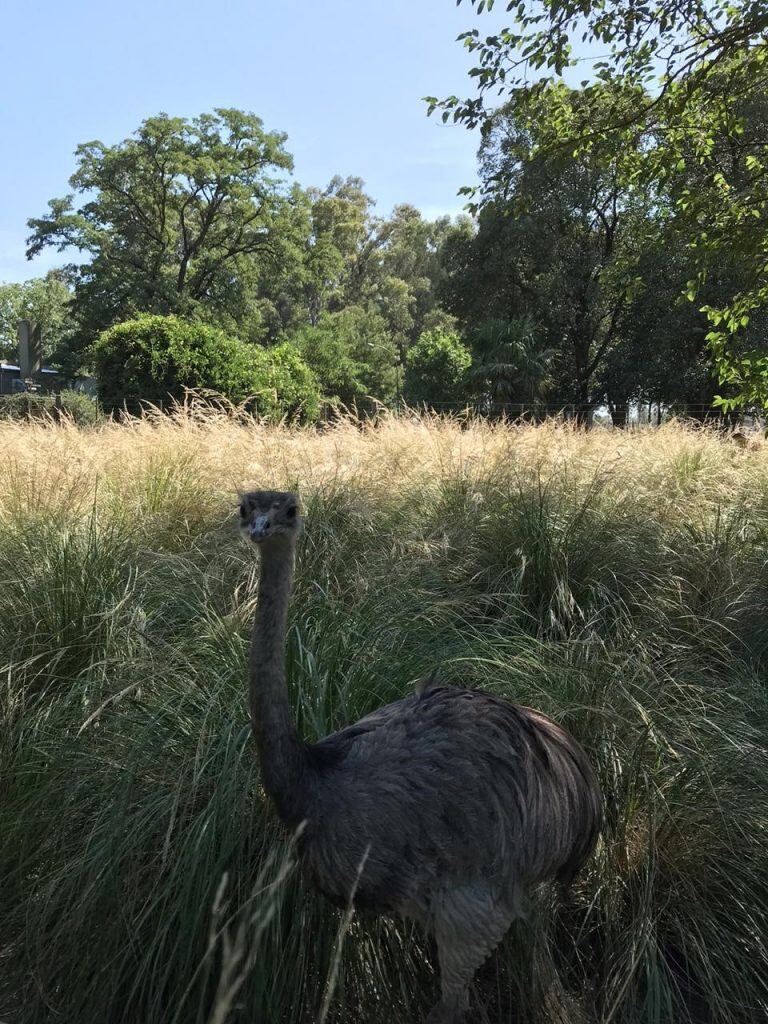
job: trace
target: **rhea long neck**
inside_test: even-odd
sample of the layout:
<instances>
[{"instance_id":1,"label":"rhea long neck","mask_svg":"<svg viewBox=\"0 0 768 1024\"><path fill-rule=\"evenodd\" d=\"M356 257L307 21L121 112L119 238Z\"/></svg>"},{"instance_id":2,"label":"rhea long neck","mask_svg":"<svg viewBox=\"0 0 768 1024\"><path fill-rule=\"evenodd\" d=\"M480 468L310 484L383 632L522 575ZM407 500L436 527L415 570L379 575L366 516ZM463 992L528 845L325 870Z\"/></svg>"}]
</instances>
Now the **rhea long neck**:
<instances>
[{"instance_id":1,"label":"rhea long neck","mask_svg":"<svg viewBox=\"0 0 768 1024\"><path fill-rule=\"evenodd\" d=\"M264 789L275 804L280 818L290 824L297 824L305 817L306 793L306 761L304 745L300 742L291 715L285 673L285 653L288 605L292 588L294 565L294 544L289 538L276 536L261 546L261 568L256 615L253 628L249 666L249 697L251 722L260 760Z\"/></svg>"}]
</instances>

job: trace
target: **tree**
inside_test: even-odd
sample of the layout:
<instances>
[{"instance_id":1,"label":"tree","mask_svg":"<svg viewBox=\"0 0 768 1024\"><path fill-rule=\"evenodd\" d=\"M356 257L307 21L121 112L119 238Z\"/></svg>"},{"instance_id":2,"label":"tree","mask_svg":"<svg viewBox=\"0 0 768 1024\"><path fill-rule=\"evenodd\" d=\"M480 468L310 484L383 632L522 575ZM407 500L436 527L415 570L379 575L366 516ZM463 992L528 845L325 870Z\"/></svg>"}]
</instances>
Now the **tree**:
<instances>
[{"instance_id":1,"label":"tree","mask_svg":"<svg viewBox=\"0 0 768 1024\"><path fill-rule=\"evenodd\" d=\"M452 410L466 403L467 374L472 360L471 354L456 332L425 331L419 340L407 353L403 395L410 404L424 405L441 410Z\"/></svg>"},{"instance_id":2,"label":"tree","mask_svg":"<svg viewBox=\"0 0 768 1024\"><path fill-rule=\"evenodd\" d=\"M18 325L23 318L35 321L41 328L44 359L49 360L52 354L67 341L74 327L71 310L71 293L60 271L51 271L42 278L34 278L22 283L0 284L0 357L8 359L17 359Z\"/></svg>"},{"instance_id":3,"label":"tree","mask_svg":"<svg viewBox=\"0 0 768 1024\"><path fill-rule=\"evenodd\" d=\"M348 407L367 408L371 399L386 403L392 401L396 394L398 354L381 314L361 307L350 306L338 312L323 314L315 326L305 326L291 338L305 361L314 371L324 395Z\"/></svg>"},{"instance_id":4,"label":"tree","mask_svg":"<svg viewBox=\"0 0 768 1024\"><path fill-rule=\"evenodd\" d=\"M472 334L473 361L468 374L470 386L479 402L482 411L493 412L500 408L504 411L515 404L531 410L542 396L548 382L548 372L553 352L539 348L535 326L530 319L519 317L511 320L490 319L481 323Z\"/></svg>"},{"instance_id":5,"label":"tree","mask_svg":"<svg viewBox=\"0 0 768 1024\"><path fill-rule=\"evenodd\" d=\"M302 358L313 371L325 399L336 405L340 404L349 408L365 398L367 390L363 381L365 369L355 360L349 340L336 331L334 325L335 315L325 313L317 324L305 326L292 336L291 341L299 352Z\"/></svg>"},{"instance_id":6,"label":"tree","mask_svg":"<svg viewBox=\"0 0 768 1024\"><path fill-rule=\"evenodd\" d=\"M405 348L415 344L433 320L437 311L437 288L444 275L439 255L441 247L451 227L450 217L441 217L434 221L424 220L419 210L408 204L399 204L394 209L390 218L383 222L380 233L382 238L381 271L385 282L395 280L402 282L407 298L398 300L401 305L407 304L409 325L404 318L397 330L405 332ZM389 321L393 316L387 310L387 298L383 296L382 312ZM390 284L390 295L394 291Z\"/></svg>"},{"instance_id":7,"label":"tree","mask_svg":"<svg viewBox=\"0 0 768 1024\"><path fill-rule=\"evenodd\" d=\"M176 317L145 314L133 320L114 325L100 335L93 350L99 398L105 409L111 411L125 407L132 412L137 411L142 401L154 402L183 399L186 389L204 389L213 391L238 403L269 385L264 366L254 355L258 350L227 335L218 328Z\"/></svg>"},{"instance_id":8,"label":"tree","mask_svg":"<svg viewBox=\"0 0 768 1024\"><path fill-rule=\"evenodd\" d=\"M389 218L377 218L373 212L374 203L364 190L364 183L358 178L342 178L336 175L324 190L310 189L307 193L311 209L311 228L307 242L303 277L309 323L315 327L323 313L335 313L351 305L381 314L398 351L402 373L406 351L433 322L437 311L435 286L442 274L438 249L451 224L447 217L433 222L424 220L417 209L406 204L397 205Z\"/></svg>"},{"instance_id":9,"label":"tree","mask_svg":"<svg viewBox=\"0 0 768 1024\"><path fill-rule=\"evenodd\" d=\"M680 168L670 177L669 188L675 199L680 222L688 228L694 265L685 293L707 316L710 328L707 339L722 384L727 390L716 401L725 410L747 406L768 406L768 347L765 330L768 307L768 102L764 91L765 69L757 74L752 53L718 69L666 132L673 150L680 153ZM747 68L756 73L755 81L740 82ZM663 166L662 145L655 159ZM763 58L768 56L764 45Z\"/></svg>"},{"instance_id":10,"label":"tree","mask_svg":"<svg viewBox=\"0 0 768 1024\"><path fill-rule=\"evenodd\" d=\"M113 146L93 141L77 147L78 168L70 180L72 195L50 201L48 214L30 221L29 258L51 245L61 251L76 249L83 261L68 268L75 282L72 308L79 324L76 346L81 350L105 327L137 312L192 315L232 323L232 308L244 312L250 292L256 292L260 267L279 259L294 236L293 212L299 198L286 185L285 174L292 169L292 159L284 149L285 135L265 131L260 118L236 110L220 109L189 120L161 115L145 120L133 136Z\"/></svg>"},{"instance_id":11,"label":"tree","mask_svg":"<svg viewBox=\"0 0 768 1024\"><path fill-rule=\"evenodd\" d=\"M399 372L402 376L406 363L406 354L410 345L415 324L415 297L407 282L395 276L385 276L380 281L378 286L375 305L386 325L387 333L395 346L398 354Z\"/></svg>"},{"instance_id":12,"label":"tree","mask_svg":"<svg viewBox=\"0 0 768 1024\"><path fill-rule=\"evenodd\" d=\"M364 192L364 183L360 178L335 176L324 190L313 188L306 191L310 207L310 231L306 242L305 281L304 291L309 324L316 325L323 312L335 311L360 298L361 282L366 273L374 221L372 215L373 200Z\"/></svg>"},{"instance_id":13,"label":"tree","mask_svg":"<svg viewBox=\"0 0 768 1024\"><path fill-rule=\"evenodd\" d=\"M582 3L577 0L537 0L529 4L510 3L506 8L515 12L512 26L483 37L477 28L460 37L478 62L469 74L478 82L478 94L468 99L428 97L429 110L442 109L442 118L472 127L485 127L495 114L486 101L490 96L505 95L516 113L525 113L546 92L556 92L566 71L576 65L578 44L593 46L601 56L594 61L592 81L583 82L583 101L577 108L564 106L539 148L549 153L590 152L597 161L602 151L626 147L634 157L622 167L627 181L644 180L668 187L675 196L678 212L690 229L690 247L696 258L696 272L684 291L710 318L708 341L722 380L737 392L723 400L723 405L768 404L768 357L764 345L755 348L743 332L768 302L768 144L764 130L750 131L749 110L763 97L768 67L768 5L765 0L662 0L658 5L626 4L620 0ZM701 300L701 291L723 259L742 262L743 273L716 306ZM493 0L469 0L479 13L494 7ZM691 167L697 167L697 188L688 188ZM638 135L645 135L646 146L637 146Z\"/></svg>"},{"instance_id":14,"label":"tree","mask_svg":"<svg viewBox=\"0 0 768 1024\"><path fill-rule=\"evenodd\" d=\"M539 347L552 350L552 398L558 404L574 404L582 416L605 398L599 386L601 368L608 355L621 342L620 323L638 285L637 258L648 241L650 213L659 203L653 191L624 181L620 167L632 154L617 150L610 159L593 160L588 153L552 155L538 144L566 104L577 108L582 99L577 91L544 92L536 105L523 113L504 106L485 127L480 154L480 177L486 200L479 212L476 234L461 223L448 237L444 246L445 278L440 287L446 305L470 331L491 320L490 350L499 346L505 323L521 324L521 317L537 325Z\"/></svg>"},{"instance_id":15,"label":"tree","mask_svg":"<svg viewBox=\"0 0 768 1024\"><path fill-rule=\"evenodd\" d=\"M628 296L617 322L616 341L606 353L596 374L595 389L603 393L615 426L624 426L632 402L679 408L685 415L703 417L712 414L712 403L718 389L715 370L706 344L707 320L682 293L693 271L685 237L680 238L674 218L659 218L655 210L644 233L636 232L632 242L637 248L635 267L637 285ZM716 298L715 281L709 285L709 297Z\"/></svg>"}]
</instances>

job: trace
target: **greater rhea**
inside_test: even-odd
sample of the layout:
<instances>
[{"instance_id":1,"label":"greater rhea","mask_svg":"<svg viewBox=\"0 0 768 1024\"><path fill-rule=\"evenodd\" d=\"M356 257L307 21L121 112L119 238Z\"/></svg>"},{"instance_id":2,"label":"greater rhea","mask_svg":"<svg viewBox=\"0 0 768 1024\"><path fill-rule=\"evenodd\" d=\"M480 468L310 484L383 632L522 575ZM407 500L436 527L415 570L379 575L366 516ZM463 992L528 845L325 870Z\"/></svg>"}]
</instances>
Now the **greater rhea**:
<instances>
[{"instance_id":1,"label":"greater rhea","mask_svg":"<svg viewBox=\"0 0 768 1024\"><path fill-rule=\"evenodd\" d=\"M435 936L441 975L441 998L427 1019L434 1024L454 1024L464 1019L470 982L479 967L523 910L526 894L541 882L571 880L593 851L601 820L601 794L587 757L575 738L542 713L484 692L443 685L432 679L417 691L312 744L301 741L292 718L285 678L286 629L297 542L303 527L297 494L264 490L241 495L240 522L243 532L261 551L261 568L249 666L250 713L265 789L286 826L301 830L299 845L302 868L312 884L337 904L416 919Z\"/></svg>"}]
</instances>

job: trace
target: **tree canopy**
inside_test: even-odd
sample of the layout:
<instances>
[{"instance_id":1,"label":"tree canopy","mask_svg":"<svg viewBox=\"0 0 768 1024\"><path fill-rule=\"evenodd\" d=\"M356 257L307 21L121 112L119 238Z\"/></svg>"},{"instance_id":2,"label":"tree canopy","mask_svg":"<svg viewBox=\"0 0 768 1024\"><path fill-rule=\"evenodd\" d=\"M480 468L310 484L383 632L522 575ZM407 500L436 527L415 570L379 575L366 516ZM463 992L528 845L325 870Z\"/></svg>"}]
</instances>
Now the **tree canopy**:
<instances>
[{"instance_id":1,"label":"tree canopy","mask_svg":"<svg viewBox=\"0 0 768 1024\"><path fill-rule=\"evenodd\" d=\"M348 408L366 409L376 402L388 403L395 398L398 388L398 355L394 340L388 332L384 318L377 311L358 306L351 306L334 313L324 313L316 325L307 325L293 337L304 360L313 370L326 396Z\"/></svg>"},{"instance_id":2,"label":"tree canopy","mask_svg":"<svg viewBox=\"0 0 768 1024\"><path fill-rule=\"evenodd\" d=\"M51 246L77 254L68 267L41 280L0 288L0 339L10 355L21 314L45 321L50 358L70 374L93 367L110 379L108 405L120 405L120 324L154 316L211 329L237 368L248 355L248 386L276 396L268 413L313 415L318 402L364 410L404 400L446 407L470 401L486 412L572 408L585 419L606 403L616 423L625 423L632 404L655 403L703 413L721 388L724 403L760 401L767 302L759 298L763 238L753 208L729 201L738 188L754 196L755 164L747 168L738 139L751 146L765 136L766 106L760 95L742 93L738 106L742 137L732 125L721 125L712 147L685 134L680 123L640 116L647 86L609 75L581 88L568 87L553 73L532 84L506 90L503 64L489 62L504 102L486 110L488 76L481 78L480 107L453 103L455 120L482 124L478 187L467 217L429 219L405 202L383 217L360 177L336 175L325 187L304 188L291 179L292 162L281 133L267 131L255 115L226 109L188 119L162 115L145 120L134 135L111 147L97 141L80 146L71 195L51 202L48 215L31 221L30 254ZM150 373L125 384L122 401L175 393L154 355ZM214 368L215 359L202 374L181 372L173 385L208 387L237 398L245 391ZM97 354L111 328L116 329L110 370ZM711 182L715 165L730 190L721 204ZM729 90L722 70L713 70L706 88ZM669 163L666 139L686 153ZM510 40L484 40L498 56ZM490 61L474 35L467 40L473 52ZM679 118L688 117L698 101L691 96ZM738 331L731 330L741 296ZM587 123L601 131L578 135Z\"/></svg>"},{"instance_id":3,"label":"tree canopy","mask_svg":"<svg viewBox=\"0 0 768 1024\"><path fill-rule=\"evenodd\" d=\"M72 295L61 271L51 271L42 278L34 278L22 283L0 284L0 357L7 359L16 359L18 325L21 320L28 319L38 324L41 330L44 358L48 360L55 350L65 344L72 330L72 321L70 307Z\"/></svg>"},{"instance_id":4,"label":"tree canopy","mask_svg":"<svg viewBox=\"0 0 768 1024\"><path fill-rule=\"evenodd\" d=\"M145 120L133 136L111 147L97 141L81 144L76 152L78 167L70 180L71 194L50 202L48 214L30 221L29 257L52 245L61 251L76 250L80 259L68 268L74 280L73 310L78 322L80 346L86 346L100 329L136 313L201 315L209 319L226 319L226 311L241 309L253 295L261 265L281 259L293 241L292 216L296 201L285 179L293 161L284 148L285 135L265 130L259 117L234 110L220 109L189 120L160 115Z\"/></svg>"},{"instance_id":5,"label":"tree canopy","mask_svg":"<svg viewBox=\"0 0 768 1024\"><path fill-rule=\"evenodd\" d=\"M768 402L768 356L763 345L756 346L747 329L768 301L768 192L766 138L761 114L768 56L768 6L764 1L666 0L654 5L608 0L584 4L575 0L523 0L506 5L510 25L484 36L476 26L460 37L476 62L470 73L478 86L474 96L428 97L430 110L441 109L443 119L490 131L499 98L523 118L545 99L554 115L537 140L537 150L552 156L589 153L593 161L612 162L618 152L626 154L619 167L623 181L666 193L681 227L680 239L692 258L684 292L709 319L708 344L722 383L731 389L721 402L726 406ZM579 92L579 103L570 102L563 77L583 61L592 67ZM475 205L483 205L504 183L501 178L472 192ZM723 262L740 267L726 289L719 270ZM499 7L490 0L468 0L479 14ZM718 301L707 301L715 278ZM600 54L593 61L583 50Z\"/></svg>"},{"instance_id":6,"label":"tree canopy","mask_svg":"<svg viewBox=\"0 0 768 1024\"><path fill-rule=\"evenodd\" d=\"M415 405L424 405L442 411L458 411L468 404L468 374L472 361L471 353L457 333L434 329L424 332L418 342L408 351L404 387L404 394L407 401Z\"/></svg>"}]
</instances>

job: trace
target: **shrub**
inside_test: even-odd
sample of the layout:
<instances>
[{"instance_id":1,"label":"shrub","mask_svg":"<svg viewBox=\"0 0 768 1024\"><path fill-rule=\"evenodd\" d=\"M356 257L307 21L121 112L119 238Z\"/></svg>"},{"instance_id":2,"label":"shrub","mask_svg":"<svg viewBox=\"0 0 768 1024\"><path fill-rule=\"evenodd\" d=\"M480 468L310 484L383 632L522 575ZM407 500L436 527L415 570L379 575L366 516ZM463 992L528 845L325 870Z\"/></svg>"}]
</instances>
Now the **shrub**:
<instances>
[{"instance_id":1,"label":"shrub","mask_svg":"<svg viewBox=\"0 0 768 1024\"><path fill-rule=\"evenodd\" d=\"M187 389L212 391L236 403L248 401L252 410L270 419L279 419L285 416L311 421L319 415L320 393L313 373L293 346L285 344L268 349L246 344L214 327L172 316L143 315L136 319L117 325L102 333L94 349L100 399L109 412L125 406L133 413L142 401L153 402L183 398Z\"/></svg>"},{"instance_id":2,"label":"shrub","mask_svg":"<svg viewBox=\"0 0 768 1024\"><path fill-rule=\"evenodd\" d=\"M133 412L142 401L154 402L184 398L185 389L210 389L235 402L240 402L257 390L261 382L249 347L214 327L173 316L142 315L135 319L113 326L100 335L93 349L100 401L108 412L125 406Z\"/></svg>"},{"instance_id":3,"label":"shrub","mask_svg":"<svg viewBox=\"0 0 768 1024\"><path fill-rule=\"evenodd\" d=\"M95 424L101 417L99 407L95 400L84 393L71 390L63 390L58 396L24 393L0 397L0 417L21 420L27 419L44 420L58 417L60 412L79 425L86 426Z\"/></svg>"},{"instance_id":4,"label":"shrub","mask_svg":"<svg viewBox=\"0 0 768 1024\"><path fill-rule=\"evenodd\" d=\"M407 354L407 365L404 383L404 393L407 401L415 404L439 407L454 406L462 402L466 383L466 375L471 363L471 354L456 333L433 330L423 333L417 343Z\"/></svg>"},{"instance_id":5,"label":"shrub","mask_svg":"<svg viewBox=\"0 0 768 1024\"><path fill-rule=\"evenodd\" d=\"M320 407L320 392L316 377L295 346L287 342L269 349L253 347L251 354L255 385L252 389L256 412L270 419L296 418L306 422L313 422L318 418Z\"/></svg>"}]
</instances>

